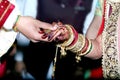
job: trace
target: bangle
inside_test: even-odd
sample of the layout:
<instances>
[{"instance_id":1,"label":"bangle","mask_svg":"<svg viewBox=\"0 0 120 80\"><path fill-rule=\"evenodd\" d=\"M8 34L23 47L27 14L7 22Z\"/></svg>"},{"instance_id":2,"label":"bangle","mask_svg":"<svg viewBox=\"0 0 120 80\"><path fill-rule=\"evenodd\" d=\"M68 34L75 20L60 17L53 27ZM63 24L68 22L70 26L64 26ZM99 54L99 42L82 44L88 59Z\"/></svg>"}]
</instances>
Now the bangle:
<instances>
[{"instance_id":1,"label":"bangle","mask_svg":"<svg viewBox=\"0 0 120 80\"><path fill-rule=\"evenodd\" d=\"M88 42L89 42L85 49L86 50L82 52L82 50L78 52L77 53L75 57L76 59L77 64L81 59L81 55L82 56L86 55L92 51L92 46L93 48L92 43L89 39Z\"/></svg>"},{"instance_id":2,"label":"bangle","mask_svg":"<svg viewBox=\"0 0 120 80\"><path fill-rule=\"evenodd\" d=\"M75 44L66 48L66 50L69 50L73 52L73 53L77 53L77 52L81 51L85 44L85 37L81 34L80 33L78 39Z\"/></svg>"},{"instance_id":3,"label":"bangle","mask_svg":"<svg viewBox=\"0 0 120 80\"><path fill-rule=\"evenodd\" d=\"M73 31L74 35L74 39L70 45L66 47L74 46L73 45L77 42L79 35L76 30L72 27L71 27Z\"/></svg>"},{"instance_id":4,"label":"bangle","mask_svg":"<svg viewBox=\"0 0 120 80\"><path fill-rule=\"evenodd\" d=\"M19 20L20 16L21 15L18 15L14 25L13 28L14 31L17 32L18 32L17 26L16 25Z\"/></svg>"},{"instance_id":5,"label":"bangle","mask_svg":"<svg viewBox=\"0 0 120 80\"><path fill-rule=\"evenodd\" d=\"M62 56L65 56L67 54L65 50L67 46L68 46L74 41L74 37L75 37L74 33L72 29L72 26L67 24L65 26L69 33L69 39L68 39L61 44L58 44L56 45L62 49L60 51Z\"/></svg>"},{"instance_id":6,"label":"bangle","mask_svg":"<svg viewBox=\"0 0 120 80\"><path fill-rule=\"evenodd\" d=\"M63 43L60 45L66 47L70 45L73 41L75 36L74 35L72 28L72 26L67 24L65 26L66 28L69 32L69 36L70 36L68 40L67 40Z\"/></svg>"},{"instance_id":7,"label":"bangle","mask_svg":"<svg viewBox=\"0 0 120 80\"><path fill-rule=\"evenodd\" d=\"M89 41L86 37L85 42L85 44L81 51L83 53L86 51L89 45Z\"/></svg>"},{"instance_id":8,"label":"bangle","mask_svg":"<svg viewBox=\"0 0 120 80\"><path fill-rule=\"evenodd\" d=\"M80 51L77 53L81 56L86 55L92 51L93 46L91 41L89 39L88 42L89 42L87 47L86 50L87 51L83 51L85 52Z\"/></svg>"}]
</instances>

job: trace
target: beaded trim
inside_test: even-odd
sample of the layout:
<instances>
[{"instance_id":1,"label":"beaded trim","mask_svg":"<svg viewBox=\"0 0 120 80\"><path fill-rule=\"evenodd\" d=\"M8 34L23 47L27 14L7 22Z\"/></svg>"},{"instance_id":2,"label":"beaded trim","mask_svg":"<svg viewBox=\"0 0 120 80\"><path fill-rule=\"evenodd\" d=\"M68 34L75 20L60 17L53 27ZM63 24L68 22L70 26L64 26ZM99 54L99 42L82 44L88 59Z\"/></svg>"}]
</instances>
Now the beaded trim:
<instances>
[{"instance_id":1,"label":"beaded trim","mask_svg":"<svg viewBox=\"0 0 120 80\"><path fill-rule=\"evenodd\" d=\"M110 15L109 16L108 18L107 15L109 13L105 12L105 23L104 30L102 36L103 51L102 64L103 70L103 74L104 78L111 79L120 79L120 66L119 62L120 64L119 58L120 58L118 46L118 33L117 35L118 31L118 27L117 22L119 17L120 17L119 13L120 15L120 0L119 3L110 1L111 0L107 0L106 3L106 9L108 9L112 8L112 11Z\"/></svg>"}]
</instances>

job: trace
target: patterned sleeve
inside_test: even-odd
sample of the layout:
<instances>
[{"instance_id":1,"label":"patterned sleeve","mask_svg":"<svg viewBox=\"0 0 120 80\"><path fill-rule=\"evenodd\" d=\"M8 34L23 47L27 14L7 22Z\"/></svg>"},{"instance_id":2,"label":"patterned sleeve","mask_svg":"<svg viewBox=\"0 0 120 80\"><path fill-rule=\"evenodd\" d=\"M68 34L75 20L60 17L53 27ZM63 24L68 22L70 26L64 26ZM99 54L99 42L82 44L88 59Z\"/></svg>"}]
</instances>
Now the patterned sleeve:
<instances>
[{"instance_id":1,"label":"patterned sleeve","mask_svg":"<svg viewBox=\"0 0 120 80\"><path fill-rule=\"evenodd\" d=\"M103 1L105 0L98 0L96 6L95 15L102 16L103 10L103 4L104 6Z\"/></svg>"},{"instance_id":2,"label":"patterned sleeve","mask_svg":"<svg viewBox=\"0 0 120 80\"><path fill-rule=\"evenodd\" d=\"M20 16L20 13L15 1L16 0L0 0L0 29L4 28L4 29L8 30L12 30L13 27L15 23L18 16L19 14Z\"/></svg>"},{"instance_id":3,"label":"patterned sleeve","mask_svg":"<svg viewBox=\"0 0 120 80\"><path fill-rule=\"evenodd\" d=\"M16 32L13 30L11 30L15 23L18 15L20 15L19 9L18 9L16 4L15 1L16 0L0 0L0 56L1 58L4 54L8 53L7 52L14 42L16 38L17 32Z\"/></svg>"}]
</instances>

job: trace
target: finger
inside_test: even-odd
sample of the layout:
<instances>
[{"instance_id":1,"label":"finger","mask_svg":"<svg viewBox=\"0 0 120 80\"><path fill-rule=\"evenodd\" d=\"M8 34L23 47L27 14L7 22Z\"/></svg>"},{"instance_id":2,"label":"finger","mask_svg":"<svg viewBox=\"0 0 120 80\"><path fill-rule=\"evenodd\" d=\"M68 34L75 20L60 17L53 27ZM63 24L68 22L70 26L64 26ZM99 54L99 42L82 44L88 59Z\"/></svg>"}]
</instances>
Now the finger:
<instances>
[{"instance_id":1,"label":"finger","mask_svg":"<svg viewBox=\"0 0 120 80\"><path fill-rule=\"evenodd\" d=\"M57 30L49 32L47 35L48 35L48 40L50 41L53 37L59 30L58 28Z\"/></svg>"},{"instance_id":2,"label":"finger","mask_svg":"<svg viewBox=\"0 0 120 80\"><path fill-rule=\"evenodd\" d=\"M43 39L46 39L48 37L47 34L42 34L44 35L40 37Z\"/></svg>"},{"instance_id":3,"label":"finger","mask_svg":"<svg viewBox=\"0 0 120 80\"><path fill-rule=\"evenodd\" d=\"M44 29L44 32L47 34L51 34L59 29L59 26L55 24L54 27L58 28L55 30Z\"/></svg>"},{"instance_id":4,"label":"finger","mask_svg":"<svg viewBox=\"0 0 120 80\"><path fill-rule=\"evenodd\" d=\"M39 32L34 32L36 33L32 34L32 36L28 38L31 40L31 41L37 43L35 42L43 41L47 41L45 38L47 37L45 33Z\"/></svg>"},{"instance_id":5,"label":"finger","mask_svg":"<svg viewBox=\"0 0 120 80\"><path fill-rule=\"evenodd\" d=\"M49 37L48 40L51 41L55 40L61 33L62 31L62 29L57 30L56 32L53 33L55 34L51 34L53 35Z\"/></svg>"},{"instance_id":6,"label":"finger","mask_svg":"<svg viewBox=\"0 0 120 80\"><path fill-rule=\"evenodd\" d=\"M57 28L58 27L54 26L51 24L44 22L42 22L38 21L40 22L36 24L40 27L38 28L40 28L52 30L56 30Z\"/></svg>"},{"instance_id":7,"label":"finger","mask_svg":"<svg viewBox=\"0 0 120 80\"><path fill-rule=\"evenodd\" d=\"M55 31L49 33L48 35L49 37L48 38L50 41L54 39L55 41L56 38L56 36L57 38L59 34L60 35L61 33L61 35L65 33L65 31L63 27L57 27L59 28Z\"/></svg>"}]
</instances>

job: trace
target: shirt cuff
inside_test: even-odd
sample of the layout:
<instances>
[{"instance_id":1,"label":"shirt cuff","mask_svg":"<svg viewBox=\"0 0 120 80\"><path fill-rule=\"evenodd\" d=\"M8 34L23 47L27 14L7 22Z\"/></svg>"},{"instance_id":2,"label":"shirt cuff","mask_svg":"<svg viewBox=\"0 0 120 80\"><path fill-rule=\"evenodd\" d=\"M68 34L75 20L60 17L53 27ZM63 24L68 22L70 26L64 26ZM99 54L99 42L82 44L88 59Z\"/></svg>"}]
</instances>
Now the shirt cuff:
<instances>
[{"instance_id":1,"label":"shirt cuff","mask_svg":"<svg viewBox=\"0 0 120 80\"><path fill-rule=\"evenodd\" d=\"M3 28L7 30L12 30L13 27L16 21L18 15L20 15L20 12L17 6L14 1L10 0L10 3L15 6L15 7L9 15L4 24L3 23ZM7 13L6 12L6 14L7 14Z\"/></svg>"}]
</instances>

